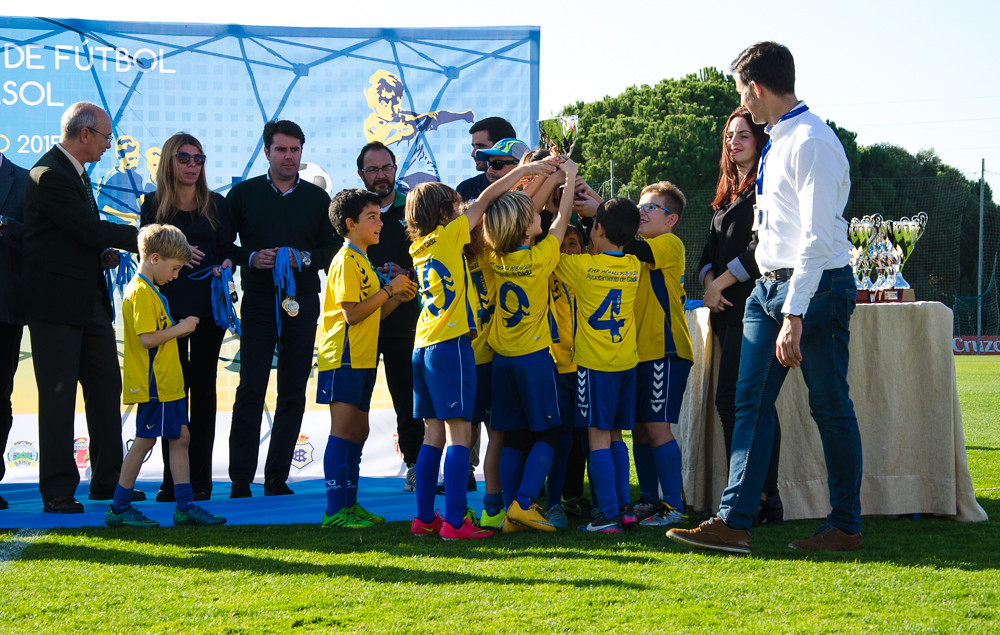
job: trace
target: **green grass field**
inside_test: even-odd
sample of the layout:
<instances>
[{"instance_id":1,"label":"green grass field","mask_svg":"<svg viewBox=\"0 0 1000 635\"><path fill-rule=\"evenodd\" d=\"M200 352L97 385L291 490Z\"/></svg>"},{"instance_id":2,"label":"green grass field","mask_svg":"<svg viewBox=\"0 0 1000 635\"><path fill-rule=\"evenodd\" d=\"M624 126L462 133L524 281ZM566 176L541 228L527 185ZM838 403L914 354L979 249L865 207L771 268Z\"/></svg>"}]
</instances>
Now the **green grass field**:
<instances>
[{"instance_id":1,"label":"green grass field","mask_svg":"<svg viewBox=\"0 0 1000 635\"><path fill-rule=\"evenodd\" d=\"M788 541L810 534L817 522L801 521L755 531L753 556L724 556L686 551L664 538L662 530L643 530L617 537L568 531L552 536L519 534L463 545L411 537L404 522L354 533L321 530L318 526L234 526L209 529L165 528L153 531L57 530L32 538L0 531L0 551L18 539L30 542L17 559L0 564L0 633L55 633L103 631L241 633L334 631L499 633L523 631L558 632L745 632L756 633L957 632L1000 633L1000 529L995 521L975 524L928 519L865 519L865 550L847 554L804 554L786 549ZM995 413L1000 411L1000 357L958 357L956 361L971 475L979 501L993 520L1000 517L1000 432Z\"/></svg>"}]
</instances>

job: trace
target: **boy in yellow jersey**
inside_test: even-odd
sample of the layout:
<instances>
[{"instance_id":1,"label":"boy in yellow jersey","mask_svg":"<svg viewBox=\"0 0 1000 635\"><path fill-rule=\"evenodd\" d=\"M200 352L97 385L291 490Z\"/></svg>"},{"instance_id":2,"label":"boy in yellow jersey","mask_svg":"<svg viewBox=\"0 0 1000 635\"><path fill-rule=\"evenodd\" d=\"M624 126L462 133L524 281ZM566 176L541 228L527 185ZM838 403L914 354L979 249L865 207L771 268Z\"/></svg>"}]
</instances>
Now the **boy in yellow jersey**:
<instances>
[{"instance_id":1,"label":"boy in yellow jersey","mask_svg":"<svg viewBox=\"0 0 1000 635\"><path fill-rule=\"evenodd\" d=\"M188 454L189 435L184 380L176 340L194 331L199 321L198 317L190 316L175 324L171 317L167 300L159 291L159 287L177 278L179 270L191 260L191 249L183 233L172 225L151 224L141 228L138 237L140 264L137 273L124 290L122 317L124 325L124 364L123 368L124 404L137 404L136 437L124 459L112 502L105 514L105 523L110 526L156 527L159 523L144 516L132 503L132 490L144 459L160 435L170 443L170 466L174 479L175 508L173 519L175 525L211 525L225 523L225 518L211 514L193 503Z\"/></svg>"},{"instance_id":2,"label":"boy in yellow jersey","mask_svg":"<svg viewBox=\"0 0 1000 635\"><path fill-rule=\"evenodd\" d=\"M548 316L548 277L559 263L561 242L572 211L572 197L565 197L546 237L534 245L542 230L540 213L531 198L523 192L506 192L491 204L484 217L484 234L491 249L490 266L496 279L497 293L493 325L489 333L489 345L495 352L492 381L493 405L491 414L493 428L504 432L503 447L500 458L500 471L506 514L503 527L505 533L527 529L550 532L556 529L535 502L552 465L561 422L554 362L548 350L552 341ZM577 167L570 159L552 159L561 166L557 178L571 188L576 180Z\"/></svg>"},{"instance_id":3,"label":"boy in yellow jersey","mask_svg":"<svg viewBox=\"0 0 1000 635\"><path fill-rule=\"evenodd\" d=\"M683 286L685 259L684 245L673 232L686 204L686 197L677 187L665 180L642 189L639 206L641 218L639 233L645 240L632 243L624 251L634 254L646 264L642 269L636 304L637 342L639 361L637 368L637 423L633 437L633 450L642 499L634 506L639 522L645 526L665 526L686 521L682 499L681 454L670 425L677 423L682 399L693 360L691 342L684 313L685 292ZM658 490L662 488L662 502Z\"/></svg>"},{"instance_id":4,"label":"boy in yellow jersey","mask_svg":"<svg viewBox=\"0 0 1000 635\"><path fill-rule=\"evenodd\" d=\"M413 357L414 385L414 417L425 419L425 435L416 466L417 515L411 523L411 533L420 536L438 535L448 540L485 538L492 535L491 531L479 529L466 517L466 487L471 431L470 421L475 398L475 361L469 336L474 318L467 294L467 268L462 248L470 241L470 230L478 224L490 203L525 176L552 172L555 168L544 163L517 167L486 189L462 214L459 209L460 197L452 188L440 183L420 183L407 196L405 212L408 233L413 242L410 247L423 307L417 323ZM434 496L442 455L444 453L445 517L441 518L434 512Z\"/></svg>"},{"instance_id":5,"label":"boy in yellow jersey","mask_svg":"<svg viewBox=\"0 0 1000 635\"><path fill-rule=\"evenodd\" d=\"M622 430L632 430L635 419L636 378L635 367L638 360L634 311L641 264L635 256L623 254L622 247L634 239L639 226L640 214L634 203L622 198L613 198L598 205L590 238L596 255L563 255L556 270L556 277L573 289L576 299L574 361L577 365L575 420L576 426L588 428L590 482L600 510L582 529L593 532L620 533L623 528L623 513L630 511L628 454L617 451L617 443L622 445Z\"/></svg>"},{"instance_id":6,"label":"boy in yellow jersey","mask_svg":"<svg viewBox=\"0 0 1000 635\"><path fill-rule=\"evenodd\" d=\"M329 217L334 228L344 239L344 244L332 261L327 279L323 305L322 329L318 349L317 403L330 404L331 430L324 457L324 469L327 503L322 522L322 527L361 528L384 522L384 518L366 511L358 502L357 497L362 449L369 432L368 412L376 377L377 347L380 321L399 305L415 297L416 285L401 273L384 285L367 256L368 247L378 243L382 226L379 196L367 190L349 189L337 193L329 207Z\"/></svg>"}]
</instances>

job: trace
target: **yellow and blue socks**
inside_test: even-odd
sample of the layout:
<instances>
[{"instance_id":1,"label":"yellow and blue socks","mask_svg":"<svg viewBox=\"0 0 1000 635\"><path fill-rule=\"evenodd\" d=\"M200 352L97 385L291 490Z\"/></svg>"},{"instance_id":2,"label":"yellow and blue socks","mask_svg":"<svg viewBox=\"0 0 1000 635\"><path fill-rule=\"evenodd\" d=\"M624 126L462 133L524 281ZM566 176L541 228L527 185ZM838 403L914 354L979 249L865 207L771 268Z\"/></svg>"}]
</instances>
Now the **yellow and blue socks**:
<instances>
[{"instance_id":1,"label":"yellow and blue socks","mask_svg":"<svg viewBox=\"0 0 1000 635\"><path fill-rule=\"evenodd\" d=\"M431 445L423 444L419 451L416 466L416 490L415 495L417 506L417 518L423 523L432 523L435 517L434 500L436 493L438 473L441 465L442 450ZM467 470L467 459L466 465L463 469Z\"/></svg>"},{"instance_id":2,"label":"yellow and blue socks","mask_svg":"<svg viewBox=\"0 0 1000 635\"><path fill-rule=\"evenodd\" d=\"M630 496L629 467L629 455L627 447L625 443L621 441L612 441L610 445L610 450L614 467L614 480L619 509L623 506L631 502Z\"/></svg>"},{"instance_id":3,"label":"yellow and blue socks","mask_svg":"<svg viewBox=\"0 0 1000 635\"><path fill-rule=\"evenodd\" d=\"M331 516L337 513L346 506L345 501L348 476L348 461L350 446L350 442L344 439L330 435L324 456L324 472L327 503L327 515Z\"/></svg>"},{"instance_id":4,"label":"yellow and blue socks","mask_svg":"<svg viewBox=\"0 0 1000 635\"><path fill-rule=\"evenodd\" d=\"M459 528L462 524L467 508L466 485L468 476L469 448L459 445L449 445L445 453L444 466L445 504L445 521L454 527Z\"/></svg>"},{"instance_id":5,"label":"yellow and blue socks","mask_svg":"<svg viewBox=\"0 0 1000 635\"><path fill-rule=\"evenodd\" d=\"M684 509L682 498L681 452L676 439L651 449L653 456L659 480L663 493L663 501L683 513Z\"/></svg>"}]
</instances>

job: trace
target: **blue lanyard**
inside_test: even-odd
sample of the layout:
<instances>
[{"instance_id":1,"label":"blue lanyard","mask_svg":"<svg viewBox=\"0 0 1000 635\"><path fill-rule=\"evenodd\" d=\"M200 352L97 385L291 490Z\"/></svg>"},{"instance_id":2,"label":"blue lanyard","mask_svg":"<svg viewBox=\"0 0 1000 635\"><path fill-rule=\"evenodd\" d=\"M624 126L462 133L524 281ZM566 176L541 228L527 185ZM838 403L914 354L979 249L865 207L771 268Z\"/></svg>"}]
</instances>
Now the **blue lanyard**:
<instances>
[{"instance_id":1,"label":"blue lanyard","mask_svg":"<svg viewBox=\"0 0 1000 635\"><path fill-rule=\"evenodd\" d=\"M213 319L220 328L231 330L237 336L241 335L240 319L236 313L234 303L229 290L233 280L232 271L228 268L222 268L219 277L212 277L210 287L210 296ZM202 280L211 275L215 266L211 266L189 274L188 278L192 280Z\"/></svg>"},{"instance_id":2,"label":"blue lanyard","mask_svg":"<svg viewBox=\"0 0 1000 635\"><path fill-rule=\"evenodd\" d=\"M391 262L389 265L388 274L384 274L375 267L366 254L353 244L345 241L345 246L362 255L371 268L375 273L380 282L380 285L388 284L391 280L392 266Z\"/></svg>"},{"instance_id":3,"label":"blue lanyard","mask_svg":"<svg viewBox=\"0 0 1000 635\"><path fill-rule=\"evenodd\" d=\"M756 179L756 191L758 196L761 196L763 191L763 174L767 155L771 146L772 141L770 136L762 151L761 158L759 163L758 172ZM788 112L780 118L777 123L793 118L809 110L807 105L804 104Z\"/></svg>"},{"instance_id":4,"label":"blue lanyard","mask_svg":"<svg viewBox=\"0 0 1000 635\"><path fill-rule=\"evenodd\" d=\"M273 270L273 278L276 289L276 320L278 335L280 336L281 328L282 292L294 299L296 290L294 276L292 269L294 260L294 267L301 271L301 259L298 251L291 248L287 247L278 249Z\"/></svg>"},{"instance_id":5,"label":"blue lanyard","mask_svg":"<svg viewBox=\"0 0 1000 635\"><path fill-rule=\"evenodd\" d=\"M156 285L155 285L141 273L137 273L136 275L150 286L154 291L160 300L161 302L170 326L174 326L175 323L170 312L168 300L165 298Z\"/></svg>"}]
</instances>

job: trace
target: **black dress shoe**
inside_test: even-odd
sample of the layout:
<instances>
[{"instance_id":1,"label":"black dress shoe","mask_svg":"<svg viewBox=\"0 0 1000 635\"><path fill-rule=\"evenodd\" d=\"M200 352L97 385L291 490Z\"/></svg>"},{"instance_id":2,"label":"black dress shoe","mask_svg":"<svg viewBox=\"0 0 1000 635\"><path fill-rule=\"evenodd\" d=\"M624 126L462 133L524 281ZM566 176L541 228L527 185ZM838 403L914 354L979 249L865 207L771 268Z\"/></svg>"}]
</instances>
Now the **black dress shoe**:
<instances>
[{"instance_id":1,"label":"black dress shoe","mask_svg":"<svg viewBox=\"0 0 1000 635\"><path fill-rule=\"evenodd\" d=\"M44 502L43 511L46 513L54 513L67 514L84 513L83 505L71 496L59 496Z\"/></svg>"},{"instance_id":2,"label":"black dress shoe","mask_svg":"<svg viewBox=\"0 0 1000 635\"><path fill-rule=\"evenodd\" d=\"M0 510L3 510L8 509L9 506L7 501L1 496L0 497Z\"/></svg>"},{"instance_id":3,"label":"black dress shoe","mask_svg":"<svg viewBox=\"0 0 1000 635\"><path fill-rule=\"evenodd\" d=\"M155 498L156 502L175 502L175 495L172 489L159 489L157 493Z\"/></svg>"},{"instance_id":4,"label":"black dress shoe","mask_svg":"<svg viewBox=\"0 0 1000 635\"><path fill-rule=\"evenodd\" d=\"M291 495L295 493L286 485L288 484L282 482L283 483L274 484L269 486L265 484L264 493L265 496L276 496Z\"/></svg>"},{"instance_id":5,"label":"black dress shoe","mask_svg":"<svg viewBox=\"0 0 1000 635\"><path fill-rule=\"evenodd\" d=\"M193 501L205 501L210 500L211 496L211 492L206 490L195 490L193 493Z\"/></svg>"},{"instance_id":6,"label":"black dress shoe","mask_svg":"<svg viewBox=\"0 0 1000 635\"><path fill-rule=\"evenodd\" d=\"M88 496L88 500L103 501L113 500L113 496L114 492L91 491ZM146 499L146 494L140 490L134 489L132 491L132 502L145 501Z\"/></svg>"},{"instance_id":7,"label":"black dress shoe","mask_svg":"<svg viewBox=\"0 0 1000 635\"><path fill-rule=\"evenodd\" d=\"M230 499L243 498L249 498L252 496L249 482L244 481L234 481L231 486Z\"/></svg>"}]
</instances>

